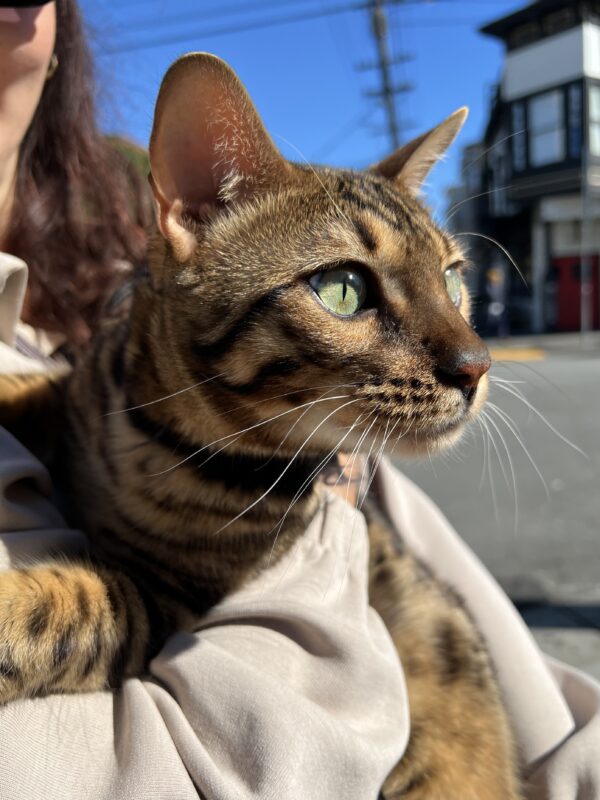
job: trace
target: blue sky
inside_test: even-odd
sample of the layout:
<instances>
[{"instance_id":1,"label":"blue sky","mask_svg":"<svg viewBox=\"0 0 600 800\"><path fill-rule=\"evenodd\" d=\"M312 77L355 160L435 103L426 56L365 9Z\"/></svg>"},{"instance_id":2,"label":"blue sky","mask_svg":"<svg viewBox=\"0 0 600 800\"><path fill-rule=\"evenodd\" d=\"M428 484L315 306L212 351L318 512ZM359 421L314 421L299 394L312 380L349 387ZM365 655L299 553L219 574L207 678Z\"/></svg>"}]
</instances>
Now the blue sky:
<instances>
[{"instance_id":1,"label":"blue sky","mask_svg":"<svg viewBox=\"0 0 600 800\"><path fill-rule=\"evenodd\" d=\"M390 152L383 111L364 92L377 87L378 73L358 70L357 65L376 57L367 10L345 11L309 19L312 15L363 4L358 0L176 0L79 0L90 31L100 82L101 124L106 131L124 133L145 146L151 129L153 106L162 74L178 55L193 50L210 50L230 63L246 85L273 138L286 156L299 161L298 150L307 160L360 168ZM392 53L408 52L413 59L394 68L395 80L414 84L414 90L397 98L398 115L408 126L402 137L408 139L436 124L459 106L468 105L472 111L464 131L445 162L439 164L430 176L427 196L438 213L445 204L445 188L458 179L460 145L478 140L484 128L491 85L500 77L503 46L477 32L478 27L525 4L508 0L408 0L387 6ZM276 19L304 16L308 18L275 26ZM253 30L228 30L258 23L269 23Z\"/></svg>"}]
</instances>

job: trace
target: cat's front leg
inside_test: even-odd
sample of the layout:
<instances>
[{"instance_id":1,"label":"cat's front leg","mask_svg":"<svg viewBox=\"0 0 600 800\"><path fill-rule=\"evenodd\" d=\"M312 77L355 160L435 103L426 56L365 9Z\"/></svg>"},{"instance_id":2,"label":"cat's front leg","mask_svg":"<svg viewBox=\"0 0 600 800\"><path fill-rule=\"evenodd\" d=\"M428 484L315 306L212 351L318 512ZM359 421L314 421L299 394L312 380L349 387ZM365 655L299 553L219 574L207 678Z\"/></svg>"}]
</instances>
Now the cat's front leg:
<instances>
[{"instance_id":1,"label":"cat's front leg","mask_svg":"<svg viewBox=\"0 0 600 800\"><path fill-rule=\"evenodd\" d=\"M114 679L120 679L126 667L129 672L138 664L141 671L148 636L147 621L143 606L134 586L125 576L80 563L58 563L24 569L15 569L0 573L0 704L13 699L57 692L91 691L106 687Z\"/></svg>"}]
</instances>

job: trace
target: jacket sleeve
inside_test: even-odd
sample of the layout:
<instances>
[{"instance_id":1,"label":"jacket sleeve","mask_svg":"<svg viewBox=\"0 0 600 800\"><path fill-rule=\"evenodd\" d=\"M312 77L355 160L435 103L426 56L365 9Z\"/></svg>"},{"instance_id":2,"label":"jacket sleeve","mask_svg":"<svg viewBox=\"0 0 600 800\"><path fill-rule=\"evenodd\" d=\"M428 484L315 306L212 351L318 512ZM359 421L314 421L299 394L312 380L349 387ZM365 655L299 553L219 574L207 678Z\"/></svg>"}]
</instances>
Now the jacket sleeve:
<instances>
[{"instance_id":1,"label":"jacket sleeve","mask_svg":"<svg viewBox=\"0 0 600 800\"><path fill-rule=\"evenodd\" d=\"M600 684L579 670L548 658L548 664L573 714L575 728L557 747L551 754L533 767L528 779L528 800L600 800Z\"/></svg>"},{"instance_id":2,"label":"jacket sleeve","mask_svg":"<svg viewBox=\"0 0 600 800\"><path fill-rule=\"evenodd\" d=\"M34 796L51 800L189 800L200 797L215 800L304 800L311 797L327 800L375 798L384 778L403 753L408 737L408 711L403 676L393 645L379 617L369 608L367 594L368 544L363 516L334 495L325 494L318 514L295 548L253 582L230 596L203 619L196 632L174 634L151 664L148 677L127 680L120 690L76 695L59 695L13 702L0 709L0 796L5 800L28 800ZM86 545L84 536L67 528L52 503L49 478L43 467L7 433L0 430L0 569L76 552Z\"/></svg>"}]
</instances>

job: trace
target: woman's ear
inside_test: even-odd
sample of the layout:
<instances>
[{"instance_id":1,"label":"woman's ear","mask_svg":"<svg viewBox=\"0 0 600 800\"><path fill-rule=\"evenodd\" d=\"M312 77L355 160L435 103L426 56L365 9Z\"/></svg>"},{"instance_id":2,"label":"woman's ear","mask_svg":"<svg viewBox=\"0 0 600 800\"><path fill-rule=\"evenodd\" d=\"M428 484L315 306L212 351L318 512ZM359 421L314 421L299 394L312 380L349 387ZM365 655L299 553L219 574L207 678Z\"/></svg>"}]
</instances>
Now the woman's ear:
<instances>
[{"instance_id":1,"label":"woman's ear","mask_svg":"<svg viewBox=\"0 0 600 800\"><path fill-rule=\"evenodd\" d=\"M468 115L468 109L464 107L454 112L440 124L426 133L409 142L397 150L384 160L370 167L370 171L392 180L400 182L413 193L419 193L423 182L429 172L436 162L441 159L461 129Z\"/></svg>"},{"instance_id":2,"label":"woman's ear","mask_svg":"<svg viewBox=\"0 0 600 800\"><path fill-rule=\"evenodd\" d=\"M220 59L207 53L190 53L177 60L168 70L159 91L149 149L151 174L150 181L156 199L158 223L162 233L172 244L176 256L180 261L188 258L195 243L195 235L184 226L186 216L198 220L209 217L220 207L251 195L284 180L291 167L276 149L243 85L230 67Z\"/></svg>"}]
</instances>

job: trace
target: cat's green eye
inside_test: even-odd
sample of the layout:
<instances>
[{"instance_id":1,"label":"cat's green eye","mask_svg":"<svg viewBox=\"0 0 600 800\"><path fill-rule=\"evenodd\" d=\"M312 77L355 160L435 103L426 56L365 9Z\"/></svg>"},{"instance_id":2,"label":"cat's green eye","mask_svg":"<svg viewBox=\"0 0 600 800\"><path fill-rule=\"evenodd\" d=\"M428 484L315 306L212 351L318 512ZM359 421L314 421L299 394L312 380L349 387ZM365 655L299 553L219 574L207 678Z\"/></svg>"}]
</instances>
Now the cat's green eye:
<instances>
[{"instance_id":1,"label":"cat's green eye","mask_svg":"<svg viewBox=\"0 0 600 800\"><path fill-rule=\"evenodd\" d=\"M446 289L450 298L456 307L460 307L462 300L462 284L460 276L458 272L455 268L447 268L444 274Z\"/></svg>"},{"instance_id":2,"label":"cat's green eye","mask_svg":"<svg viewBox=\"0 0 600 800\"><path fill-rule=\"evenodd\" d=\"M367 294L367 288L364 278L357 272L345 269L333 269L315 274L310 278L309 283L324 305L337 315L347 317L357 313L364 304Z\"/></svg>"}]
</instances>

